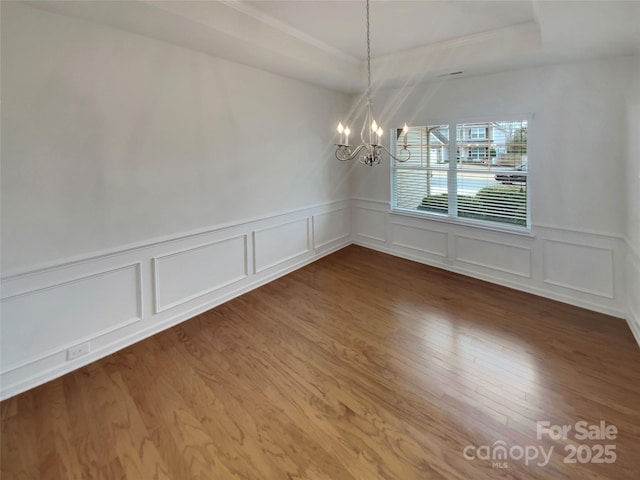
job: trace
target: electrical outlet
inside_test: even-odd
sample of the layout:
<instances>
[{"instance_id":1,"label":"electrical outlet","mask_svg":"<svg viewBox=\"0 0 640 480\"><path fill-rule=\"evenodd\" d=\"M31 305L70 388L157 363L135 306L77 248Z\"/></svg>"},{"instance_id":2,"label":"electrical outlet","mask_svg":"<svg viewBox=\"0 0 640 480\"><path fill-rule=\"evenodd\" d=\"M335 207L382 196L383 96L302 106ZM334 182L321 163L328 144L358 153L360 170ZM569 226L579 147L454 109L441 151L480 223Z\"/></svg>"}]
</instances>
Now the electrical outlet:
<instances>
[{"instance_id":1,"label":"electrical outlet","mask_svg":"<svg viewBox=\"0 0 640 480\"><path fill-rule=\"evenodd\" d=\"M70 348L67 351L67 360L71 360L84 355L88 354L90 350L90 342L85 342L87 343L80 344Z\"/></svg>"}]
</instances>

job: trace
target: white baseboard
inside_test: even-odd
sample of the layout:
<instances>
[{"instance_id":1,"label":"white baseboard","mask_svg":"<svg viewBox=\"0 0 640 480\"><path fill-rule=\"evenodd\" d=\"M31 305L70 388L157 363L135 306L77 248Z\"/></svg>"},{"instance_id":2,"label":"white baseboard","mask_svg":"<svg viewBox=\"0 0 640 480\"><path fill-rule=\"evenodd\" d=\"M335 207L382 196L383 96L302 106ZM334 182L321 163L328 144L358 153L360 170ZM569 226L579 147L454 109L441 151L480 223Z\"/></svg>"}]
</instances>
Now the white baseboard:
<instances>
[{"instance_id":1,"label":"white baseboard","mask_svg":"<svg viewBox=\"0 0 640 480\"><path fill-rule=\"evenodd\" d=\"M624 290L640 284L640 262L633 256L634 270L625 266L626 253L631 251L624 239L599 234L540 227L529 236L514 235L394 216L379 202L356 199L337 201L173 237L44 266L3 277L0 324L0 399L4 399L44 383L182 322L353 243L403 258L617 317L626 318L633 334L640 345L640 321L634 296ZM68 360L68 351L86 343L90 346L88 354ZM583 274L585 261L593 273L592 277Z\"/></svg>"},{"instance_id":2,"label":"white baseboard","mask_svg":"<svg viewBox=\"0 0 640 480\"><path fill-rule=\"evenodd\" d=\"M407 215L390 210L387 203L365 199L352 200L353 235L354 243L415 261L476 278L621 318L627 318L627 286L625 269L626 243L622 236L534 224L528 234L516 234L488 228L477 228L449 221L445 222L433 220L422 215Z\"/></svg>"},{"instance_id":3,"label":"white baseboard","mask_svg":"<svg viewBox=\"0 0 640 480\"><path fill-rule=\"evenodd\" d=\"M634 314L630 309L627 319L627 323L639 347L640 347L640 318Z\"/></svg>"},{"instance_id":4,"label":"white baseboard","mask_svg":"<svg viewBox=\"0 0 640 480\"><path fill-rule=\"evenodd\" d=\"M640 347L640 255L636 248L632 245L631 240L626 238L627 250L626 273L627 295L627 314L626 318L630 329Z\"/></svg>"},{"instance_id":5,"label":"white baseboard","mask_svg":"<svg viewBox=\"0 0 640 480\"><path fill-rule=\"evenodd\" d=\"M0 399L5 399L56 378L182 322L323 257L350 244L350 205L348 200L328 203L235 225L208 229L202 232L88 258L82 258L2 278L1 355ZM67 358L69 348L89 344L89 353L72 359Z\"/></svg>"},{"instance_id":6,"label":"white baseboard","mask_svg":"<svg viewBox=\"0 0 640 480\"><path fill-rule=\"evenodd\" d=\"M431 261L421 257L401 252L382 246L360 241L355 241L354 244L402 258L474 278L507 287L522 291L561 302L623 319L625 316L625 311L621 309L608 307L595 303L548 291L489 275L480 273L454 265L448 265L442 262Z\"/></svg>"}]
</instances>

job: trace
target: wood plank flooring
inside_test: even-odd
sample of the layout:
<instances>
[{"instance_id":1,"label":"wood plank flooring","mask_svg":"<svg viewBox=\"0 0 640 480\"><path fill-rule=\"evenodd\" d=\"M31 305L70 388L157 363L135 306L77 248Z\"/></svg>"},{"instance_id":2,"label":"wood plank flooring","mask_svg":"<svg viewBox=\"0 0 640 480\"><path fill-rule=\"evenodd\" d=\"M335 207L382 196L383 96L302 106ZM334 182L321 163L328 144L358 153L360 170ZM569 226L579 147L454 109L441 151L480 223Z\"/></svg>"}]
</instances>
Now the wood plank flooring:
<instances>
[{"instance_id":1,"label":"wood plank flooring","mask_svg":"<svg viewBox=\"0 0 640 480\"><path fill-rule=\"evenodd\" d=\"M640 479L640 351L624 321L353 246L349 247L169 330L58 379L2 403L1 470L3 479L322 479L600 479ZM619 432L615 440L575 440L573 428L566 439L536 438L536 421L573 426L579 421L614 424ZM582 445L582 461L597 450L596 444L615 444L615 463L565 463L566 445ZM479 457L502 441L512 454L500 466ZM520 448L553 450L549 461L518 459Z\"/></svg>"}]
</instances>

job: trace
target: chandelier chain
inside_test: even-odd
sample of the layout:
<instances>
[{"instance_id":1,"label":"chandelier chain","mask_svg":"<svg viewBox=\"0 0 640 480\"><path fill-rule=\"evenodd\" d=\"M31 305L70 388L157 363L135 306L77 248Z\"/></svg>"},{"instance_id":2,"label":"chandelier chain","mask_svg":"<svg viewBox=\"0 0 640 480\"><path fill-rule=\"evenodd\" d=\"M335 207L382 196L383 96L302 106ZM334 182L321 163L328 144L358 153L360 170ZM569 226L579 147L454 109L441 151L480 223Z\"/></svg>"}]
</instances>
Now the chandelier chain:
<instances>
[{"instance_id":1,"label":"chandelier chain","mask_svg":"<svg viewBox=\"0 0 640 480\"><path fill-rule=\"evenodd\" d=\"M367 63L367 110L360 135L362 143L353 150L349 144L349 140L350 128L339 123L337 130L340 135L340 139L334 156L340 161L349 161L357 158L360 152L364 152L359 160L362 164L371 166L375 164L380 164L382 160L383 150L391 158L399 162L405 162L411 158L411 153L407 147L407 132L408 128L406 125L402 131L405 134L403 138L404 142L402 148L399 149L407 158L399 158L388 150L381 142L383 131L381 127L374 121L372 109L371 90L371 53L370 30L370 0L366 0L366 19ZM365 138L364 132L368 130L368 142Z\"/></svg>"},{"instance_id":2,"label":"chandelier chain","mask_svg":"<svg viewBox=\"0 0 640 480\"><path fill-rule=\"evenodd\" d=\"M371 97L371 59L370 36L370 9L369 0L366 0L366 17L367 39L367 59L368 77L367 98L370 103Z\"/></svg>"}]
</instances>

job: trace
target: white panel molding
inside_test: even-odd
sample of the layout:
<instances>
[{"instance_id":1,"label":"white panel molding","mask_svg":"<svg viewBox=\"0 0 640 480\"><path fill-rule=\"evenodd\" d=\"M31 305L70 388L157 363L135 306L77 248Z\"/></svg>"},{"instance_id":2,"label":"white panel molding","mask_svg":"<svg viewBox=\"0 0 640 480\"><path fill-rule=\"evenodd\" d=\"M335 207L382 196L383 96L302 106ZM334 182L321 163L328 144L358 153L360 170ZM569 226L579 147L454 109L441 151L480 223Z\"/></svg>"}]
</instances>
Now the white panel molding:
<instances>
[{"instance_id":1,"label":"white panel molding","mask_svg":"<svg viewBox=\"0 0 640 480\"><path fill-rule=\"evenodd\" d=\"M294 259L310 252L310 217L305 217L292 220L268 227L253 231L253 268L254 274L257 274ZM271 259L263 261L260 256L267 254L260 251L262 243L270 243L270 251L277 247L277 250L271 254ZM294 236L298 233L294 227L297 223L303 226L304 236L296 240ZM290 241L293 240L290 244L283 242L283 238ZM261 235L265 235L265 239L259 240ZM276 230L286 230L279 234Z\"/></svg>"},{"instance_id":2,"label":"white panel molding","mask_svg":"<svg viewBox=\"0 0 640 480\"><path fill-rule=\"evenodd\" d=\"M482 231L492 233L497 232L501 234L507 234L513 236L531 238L534 237L530 231L511 228L507 226L491 225L485 225L480 221L463 218L453 218L445 216L434 215L430 215L428 219L425 219L425 215L414 211L398 209L387 209L391 217L400 217L416 219L421 222L427 221L434 224L444 224L450 226L450 228L472 228L477 231ZM442 228L448 228L446 226Z\"/></svg>"},{"instance_id":3,"label":"white panel molding","mask_svg":"<svg viewBox=\"0 0 640 480\"><path fill-rule=\"evenodd\" d=\"M350 208L345 207L331 210L318 214L312 216L312 241L313 249L318 249L323 248L330 244L347 239L350 235ZM331 217L335 217L342 214L342 218L331 220ZM321 218L327 218L326 223L321 222Z\"/></svg>"},{"instance_id":4,"label":"white panel molding","mask_svg":"<svg viewBox=\"0 0 640 480\"><path fill-rule=\"evenodd\" d=\"M640 269L640 250L638 250L636 246L634 246L629 238L625 237L624 240L626 244L627 250L627 255L630 260L637 269Z\"/></svg>"},{"instance_id":5,"label":"white panel molding","mask_svg":"<svg viewBox=\"0 0 640 480\"><path fill-rule=\"evenodd\" d=\"M356 237L372 240L377 242L386 243L387 239L386 216L386 210L382 210L375 208L356 206L356 211L361 211L356 213L356 224L354 232ZM376 217L383 222L376 226ZM369 230L361 231L367 228Z\"/></svg>"},{"instance_id":6,"label":"white panel molding","mask_svg":"<svg viewBox=\"0 0 640 480\"><path fill-rule=\"evenodd\" d=\"M383 212L388 212L391 204L387 201L382 201L373 199L369 199L361 197L356 197L352 199L353 207L371 209Z\"/></svg>"},{"instance_id":7,"label":"white panel molding","mask_svg":"<svg viewBox=\"0 0 640 480\"><path fill-rule=\"evenodd\" d=\"M526 278L531 278L531 247L519 246L508 243L499 242L491 240L482 239L456 234L455 237L455 259L456 261L481 267L501 272ZM514 269L508 268L471 258L465 258L458 253L462 250L460 240L470 242L483 243L496 246L498 248L509 248L513 250L520 250L526 254L526 259L524 259L526 266L525 271L519 271Z\"/></svg>"},{"instance_id":8,"label":"white panel molding","mask_svg":"<svg viewBox=\"0 0 640 480\"><path fill-rule=\"evenodd\" d=\"M579 243L570 242L557 240L545 239L543 243L543 253L544 257L543 266L543 282L553 285L589 294L612 299L614 298L614 268L613 249ZM552 244L564 245L580 249L590 249L596 252L604 252L607 263L607 280L609 288L605 290L600 290L579 285L558 279L553 279L550 275L548 262L550 255L547 250Z\"/></svg>"},{"instance_id":9,"label":"white panel molding","mask_svg":"<svg viewBox=\"0 0 640 480\"><path fill-rule=\"evenodd\" d=\"M63 282L19 293L2 298L2 323L13 320L12 315L6 311L12 301L26 297L31 297L29 302L30 306L37 304L37 295L47 292L52 293L57 290L76 285L130 269L134 269L136 288L134 293L136 301L135 315L93 332L89 335L84 335L61 343L40 353L29 359L14 362L3 360L2 365L2 375L22 368L29 364L61 353L66 355L66 350L71 347L89 341L96 336L102 336L121 329L142 320L144 315L143 303L141 261L130 264L107 268L89 275L73 278ZM3 332L3 342L8 341L6 337L6 328L2 328ZM71 299L60 298L59 302L71 302ZM19 318L22 323L24 318ZM0 381L0 386L4 385Z\"/></svg>"},{"instance_id":10,"label":"white panel molding","mask_svg":"<svg viewBox=\"0 0 640 480\"><path fill-rule=\"evenodd\" d=\"M259 277L247 277L256 279L245 284L239 283L237 288L216 298L200 297L201 303L181 310L179 306L171 311L172 315L166 318L162 318L156 322L141 322L124 328L119 331L91 339L92 348L89 354L71 361L66 361L65 352L35 361L16 370L9 372L3 372L0 381L1 392L0 401L49 381L102 358L183 322L241 295L270 282L347 246L347 242L328 249L317 256L305 258L293 264ZM122 332L125 334L115 335ZM130 327L140 327L134 329Z\"/></svg>"},{"instance_id":11,"label":"white panel molding","mask_svg":"<svg viewBox=\"0 0 640 480\"><path fill-rule=\"evenodd\" d=\"M45 271L49 273L57 269L62 269L72 266L76 266L130 253L136 253L141 249L164 245L170 242L183 242L190 238L200 237L234 228L243 228L250 224L254 224L259 228L263 225L269 225L277 221L284 221L288 217L294 216L298 218L305 215L317 214L329 209L334 209L350 205L350 199L340 199L330 202L318 203L305 207L278 211L268 215L250 217L190 231L154 238L144 241L131 243L123 246L96 251L80 255L38 264L24 268L20 268L2 272L1 278L2 282L18 278L24 278Z\"/></svg>"},{"instance_id":12,"label":"white panel molding","mask_svg":"<svg viewBox=\"0 0 640 480\"><path fill-rule=\"evenodd\" d=\"M622 318L629 317L624 295L625 244L619 235L577 231L566 228L558 229L548 226L535 225L530 234L518 235L497 230L475 228L465 225L433 221L424 217L399 215L389 210L387 203L359 198L354 200L354 238L353 243L414 261L505 286L591 310ZM614 286L612 297L598 295L590 292L560 287L544 282L544 240L564 241L574 245L585 245L611 251L614 275L607 274L606 283L612 281ZM399 241L392 236L396 223L446 232L450 240L447 258L395 245ZM456 245L455 237L466 237L476 241L491 243L517 249L528 261L530 267L506 268L503 262L492 262L490 258L471 258ZM378 238L372 240L356 233L358 217L366 208L386 214L377 218L379 229L386 228L389 243L381 243Z\"/></svg>"},{"instance_id":13,"label":"white panel molding","mask_svg":"<svg viewBox=\"0 0 640 480\"><path fill-rule=\"evenodd\" d=\"M3 293L9 303L14 296L31 295L44 289L54 291L62 285L128 268L135 268L136 284L126 287L129 296L136 295L136 317L130 321L116 322L107 329L96 329L89 334L75 337L64 344L29 357L20 362L2 362L0 378L0 399L5 399L76 369L195 316L344 247L351 243L349 231L317 251L312 251L311 224L313 217L340 210L350 210L350 201L341 200L258 218L244 224L236 223L210 228L136 246L130 246L73 261L68 260L2 278ZM183 294L163 301L162 286L163 274L180 273L179 264L183 259L195 261L190 255L204 253L205 258L215 260L217 253L215 248L207 252L207 246L220 244L233 239L241 242L245 254L236 256L237 271L247 273L244 277L228 283L212 281L210 285L205 284L206 274L199 281L191 284L192 291L180 290ZM283 256L277 248L269 249L287 229L278 227L301 222L296 228L304 253ZM248 267L254 263L252 255L257 246L257 251L276 253L277 261L254 272ZM84 342L90 342L91 348L89 354L70 360L66 358L66 349ZM23 317L22 310L11 313L11 317L2 316L4 321L10 322ZM63 324L63 319L47 318L48 323ZM253 236L254 232L270 232L270 237ZM163 261L176 262L163 272ZM108 288L95 293L106 297L110 293ZM12 342L20 339L6 337L3 330L4 341ZM86 320L83 316L74 321ZM257 244L266 239L267 243Z\"/></svg>"},{"instance_id":14,"label":"white panel molding","mask_svg":"<svg viewBox=\"0 0 640 480\"><path fill-rule=\"evenodd\" d=\"M638 345L640 346L640 254L633 247L630 240L626 238L627 253L626 260L626 275L627 297L627 322L631 330Z\"/></svg>"},{"instance_id":15,"label":"white panel molding","mask_svg":"<svg viewBox=\"0 0 640 480\"><path fill-rule=\"evenodd\" d=\"M448 256L448 236L447 232L409 224L391 221L391 227L393 231L391 245L408 249L427 254L445 258ZM397 227L415 230L419 232L422 232L426 235L431 235L431 240L435 237L442 237L443 243L444 243L443 248L439 251L435 249L424 248L397 240L398 234ZM431 244L430 239L426 239L425 244Z\"/></svg>"},{"instance_id":16,"label":"white panel molding","mask_svg":"<svg viewBox=\"0 0 640 480\"><path fill-rule=\"evenodd\" d=\"M601 237L607 239L624 239L624 235L619 234L611 232L606 232L593 230L583 229L570 228L561 226L556 226L548 224L536 223L532 225L532 229L543 229L551 231L560 232L566 232L573 235L586 235L592 237Z\"/></svg>"},{"instance_id":17,"label":"white panel molding","mask_svg":"<svg viewBox=\"0 0 640 480\"><path fill-rule=\"evenodd\" d=\"M508 233L481 231L467 227L430 222L423 219L399 219L390 215L387 203L355 199L327 203L253 219L244 223L236 222L135 245L39 267L2 278L4 302L20 295L29 295L44 289L55 289L61 285L128 268L135 268L135 287L130 276L128 298L138 298L133 321L116 322L107 329L99 329L19 362L3 362L0 378L0 398L7 398L64 374L184 321L353 243L418 262L596 311L627 319L636 339L640 340L638 312L633 308L629 292L626 299L619 293L625 290L623 280L626 262L633 250L620 238L566 230L538 229L531 238L519 238ZM530 277L514 275L487 259L482 271L458 259L454 240L456 235L517 249L540 264L544 263L544 240L559 241L600 249L613 256L613 299L583 291L556 288L544 281L542 264L531 269ZM173 268L164 272L176 272L179 261L204 247L207 258L216 259L215 248L207 253L206 247L235 238L244 239L244 255L237 257L239 271L247 273L244 277L227 285L215 281L210 285L194 282L192 291L163 303L162 294L154 299L154 292L162 287L162 261L175 261ZM440 248L423 247L419 244L421 232L428 238L435 233L449 239L446 252ZM86 341L92 344L88 354L70 361L66 360L66 349ZM292 225L296 240L283 250L278 250L278 238L290 232L286 225ZM350 220L347 233L333 224L331 220L347 214ZM411 228L411 242L393 236L396 228ZM364 214L366 223L364 231L357 230ZM631 255L636 268L640 263L637 256ZM636 269L626 275L640 275L640 269ZM320 232L321 223L329 227ZM256 261L256 252L264 256Z\"/></svg>"},{"instance_id":18,"label":"white panel molding","mask_svg":"<svg viewBox=\"0 0 640 480\"><path fill-rule=\"evenodd\" d=\"M436 261L420 256L399 251L395 249L367 242L355 241L354 244L392 255L402 258L470 277L522 291L561 302L591 310L620 318L625 318L625 311L617 306L611 306L560 293L529 284L511 280L495 275L491 275L474 270L455 265L448 264L443 261Z\"/></svg>"},{"instance_id":19,"label":"white panel molding","mask_svg":"<svg viewBox=\"0 0 640 480\"><path fill-rule=\"evenodd\" d=\"M199 297L209 294L240 281L248 276L247 239L247 234L242 234L214 241L201 245L181 250L152 258L153 271L154 305L155 309L155 313L160 313L166 310L170 309ZM161 265L163 260L176 259L181 256L197 252L201 252L206 249L215 246L233 241L234 240L241 240L242 246L242 255L243 259L242 264L237 266L240 273L230 278L218 282L205 288L198 290L192 294L184 296L174 301L162 304L162 290ZM226 257L222 256L219 261L225 261Z\"/></svg>"},{"instance_id":20,"label":"white panel molding","mask_svg":"<svg viewBox=\"0 0 640 480\"><path fill-rule=\"evenodd\" d=\"M373 240L377 242L386 243L386 239L381 237L378 237L366 234L356 232L356 236L364 238L371 240Z\"/></svg>"},{"instance_id":21,"label":"white panel molding","mask_svg":"<svg viewBox=\"0 0 640 480\"><path fill-rule=\"evenodd\" d=\"M637 343L640 347L640 316L632 311L631 309L627 318L627 323Z\"/></svg>"}]
</instances>

